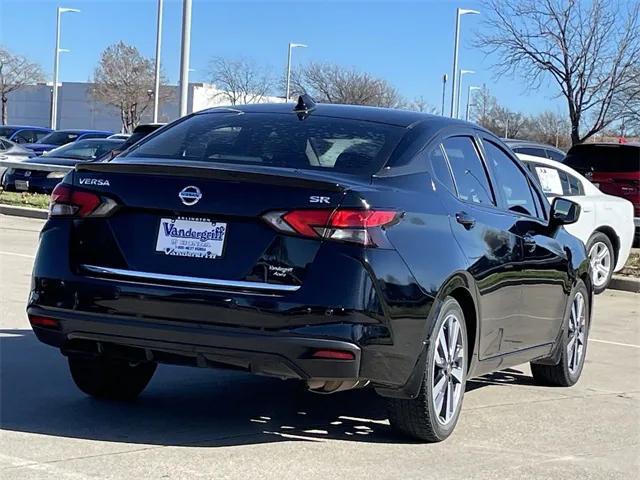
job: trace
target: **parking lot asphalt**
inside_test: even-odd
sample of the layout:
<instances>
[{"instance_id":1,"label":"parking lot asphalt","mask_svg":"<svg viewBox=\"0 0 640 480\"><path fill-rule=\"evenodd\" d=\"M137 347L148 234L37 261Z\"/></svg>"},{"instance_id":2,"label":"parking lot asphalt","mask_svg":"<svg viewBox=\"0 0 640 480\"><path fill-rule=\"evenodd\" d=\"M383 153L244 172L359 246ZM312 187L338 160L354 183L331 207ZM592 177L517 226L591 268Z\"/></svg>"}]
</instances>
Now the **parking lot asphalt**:
<instances>
[{"instance_id":1,"label":"parking lot asphalt","mask_svg":"<svg viewBox=\"0 0 640 480\"><path fill-rule=\"evenodd\" d=\"M392 434L386 418L384 401L367 389L324 396L302 392L295 383L225 371L160 366L150 385L137 401L126 405L87 398L75 388L67 371L65 359L54 349L39 343L30 330L25 312L32 262L42 221L0 215L0 479L215 479L222 478L263 479L361 478L436 479L640 479L640 294L608 291L596 298L586 364L581 381L571 389L535 387L527 364L468 382L461 419L453 436L441 444L420 444Z\"/></svg>"}]
</instances>

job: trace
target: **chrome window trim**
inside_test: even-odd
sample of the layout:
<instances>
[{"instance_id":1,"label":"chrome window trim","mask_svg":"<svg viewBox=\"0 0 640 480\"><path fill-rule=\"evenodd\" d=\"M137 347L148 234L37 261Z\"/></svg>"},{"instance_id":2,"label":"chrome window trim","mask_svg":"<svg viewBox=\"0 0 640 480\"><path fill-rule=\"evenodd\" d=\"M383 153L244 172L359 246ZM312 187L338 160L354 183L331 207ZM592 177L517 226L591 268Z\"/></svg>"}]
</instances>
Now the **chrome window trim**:
<instances>
[{"instance_id":1,"label":"chrome window trim","mask_svg":"<svg viewBox=\"0 0 640 480\"><path fill-rule=\"evenodd\" d=\"M84 264L79 267L85 271L90 273L107 275L129 280L147 281L152 280L169 281L183 284L198 285L236 289L263 291L292 292L299 290L300 286L294 285L283 285L259 282L243 281L237 281L176 275L137 271Z\"/></svg>"}]
</instances>

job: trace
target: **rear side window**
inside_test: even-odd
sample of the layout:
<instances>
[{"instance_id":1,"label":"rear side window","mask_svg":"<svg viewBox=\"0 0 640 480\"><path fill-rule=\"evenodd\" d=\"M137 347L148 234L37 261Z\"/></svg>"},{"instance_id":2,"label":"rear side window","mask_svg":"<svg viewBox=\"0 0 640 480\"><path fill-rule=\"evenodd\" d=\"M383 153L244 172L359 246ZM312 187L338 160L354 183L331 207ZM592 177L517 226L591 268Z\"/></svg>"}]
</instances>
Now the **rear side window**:
<instances>
[{"instance_id":1,"label":"rear side window","mask_svg":"<svg viewBox=\"0 0 640 480\"><path fill-rule=\"evenodd\" d=\"M455 195L456 191L447 160L444 155L441 144L432 149L429 155L429 158L434 176L453 194Z\"/></svg>"},{"instance_id":2,"label":"rear side window","mask_svg":"<svg viewBox=\"0 0 640 480\"><path fill-rule=\"evenodd\" d=\"M565 172L562 172L566 178L566 184L563 183L564 191L564 195L584 195L584 189L582 184L577 178L572 175Z\"/></svg>"},{"instance_id":3,"label":"rear side window","mask_svg":"<svg viewBox=\"0 0 640 480\"><path fill-rule=\"evenodd\" d=\"M480 204L495 205L488 176L471 137L453 137L447 139L443 142L444 150L449 161L457 189L458 197L462 200Z\"/></svg>"},{"instance_id":4,"label":"rear side window","mask_svg":"<svg viewBox=\"0 0 640 480\"><path fill-rule=\"evenodd\" d=\"M406 131L403 127L357 120L324 117L312 114L301 120L296 114L210 112L192 116L132 148L125 156L133 161L139 158L159 158L180 161L188 160L228 164L244 164L301 169L326 170L369 176L380 170Z\"/></svg>"},{"instance_id":5,"label":"rear side window","mask_svg":"<svg viewBox=\"0 0 640 480\"><path fill-rule=\"evenodd\" d=\"M515 153L518 153L530 155L539 157L546 158L547 156L544 149L540 148L528 147L516 147L512 149Z\"/></svg>"},{"instance_id":6,"label":"rear side window","mask_svg":"<svg viewBox=\"0 0 640 480\"><path fill-rule=\"evenodd\" d=\"M537 215L536 205L530 188L528 179L523 170L499 147L492 142L486 140L483 142L488 159L491 164L496 179L497 189L501 190L508 209L514 212L533 216Z\"/></svg>"},{"instance_id":7,"label":"rear side window","mask_svg":"<svg viewBox=\"0 0 640 480\"><path fill-rule=\"evenodd\" d=\"M640 171L640 146L611 144L613 145L584 144L572 147L569 151L563 163L573 168L583 174L587 172L616 172L623 173Z\"/></svg>"},{"instance_id":8,"label":"rear side window","mask_svg":"<svg viewBox=\"0 0 640 480\"><path fill-rule=\"evenodd\" d=\"M565 156L566 155L561 152L553 150L546 150L547 156L547 158L557 161L561 162L564 160Z\"/></svg>"}]
</instances>

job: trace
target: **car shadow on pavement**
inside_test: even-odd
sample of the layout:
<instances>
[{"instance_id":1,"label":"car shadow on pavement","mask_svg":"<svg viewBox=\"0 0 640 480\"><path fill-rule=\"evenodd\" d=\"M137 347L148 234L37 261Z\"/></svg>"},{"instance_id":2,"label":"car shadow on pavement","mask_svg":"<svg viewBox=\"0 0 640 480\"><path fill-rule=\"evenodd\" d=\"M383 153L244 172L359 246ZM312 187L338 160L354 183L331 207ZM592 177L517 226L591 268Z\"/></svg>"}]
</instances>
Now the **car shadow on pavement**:
<instances>
[{"instance_id":1,"label":"car shadow on pavement","mask_svg":"<svg viewBox=\"0 0 640 480\"><path fill-rule=\"evenodd\" d=\"M78 391L68 373L66 359L55 349L40 343L31 330L0 330L0 428L4 430L103 441L159 445L211 447L254 444L283 441L316 441L324 439L336 439L377 443L411 443L407 439L394 433L388 425L385 401L369 389L322 395L306 393L299 382L283 381L236 372L160 365L150 385L136 401L128 403L109 402L90 398ZM498 383L527 383L529 379L516 370L511 369L468 382L467 391Z\"/></svg>"}]
</instances>

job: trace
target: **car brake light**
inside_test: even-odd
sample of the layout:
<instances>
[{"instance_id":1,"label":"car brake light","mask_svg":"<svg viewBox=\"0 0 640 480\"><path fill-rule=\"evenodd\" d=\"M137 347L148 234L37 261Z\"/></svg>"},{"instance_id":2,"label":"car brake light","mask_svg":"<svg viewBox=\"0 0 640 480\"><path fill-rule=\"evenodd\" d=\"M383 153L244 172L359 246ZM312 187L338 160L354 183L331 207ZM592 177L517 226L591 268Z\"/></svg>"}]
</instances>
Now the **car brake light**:
<instances>
[{"instance_id":1,"label":"car brake light","mask_svg":"<svg viewBox=\"0 0 640 480\"><path fill-rule=\"evenodd\" d=\"M322 238L350 242L370 246L377 246L371 236L372 229L390 226L399 219L399 212L391 210L334 209L307 209L301 210L270 212L262 216L265 220L278 230L289 233L293 233L312 238Z\"/></svg>"},{"instance_id":2,"label":"car brake light","mask_svg":"<svg viewBox=\"0 0 640 480\"><path fill-rule=\"evenodd\" d=\"M312 357L318 359L343 360L354 360L355 356L352 352L348 351L339 350L323 349L319 349L313 353Z\"/></svg>"},{"instance_id":3,"label":"car brake light","mask_svg":"<svg viewBox=\"0 0 640 480\"><path fill-rule=\"evenodd\" d=\"M116 202L92 192L78 189L68 184L58 184L54 189L51 195L49 210L49 217L60 216L95 217L108 215L116 206Z\"/></svg>"},{"instance_id":4,"label":"car brake light","mask_svg":"<svg viewBox=\"0 0 640 480\"><path fill-rule=\"evenodd\" d=\"M60 324L59 324L58 320L52 318L32 315L28 315L29 321L32 326L36 326L48 328L59 328Z\"/></svg>"}]
</instances>

